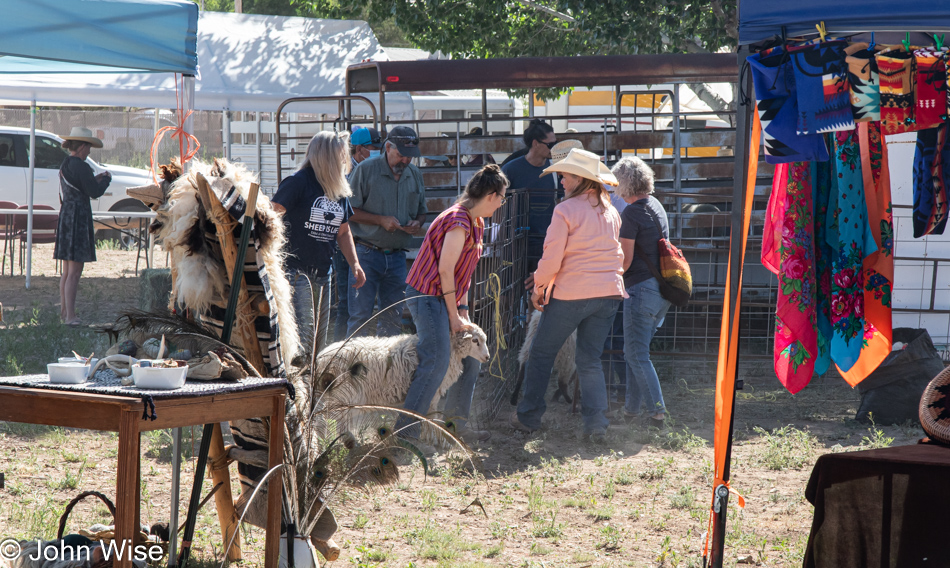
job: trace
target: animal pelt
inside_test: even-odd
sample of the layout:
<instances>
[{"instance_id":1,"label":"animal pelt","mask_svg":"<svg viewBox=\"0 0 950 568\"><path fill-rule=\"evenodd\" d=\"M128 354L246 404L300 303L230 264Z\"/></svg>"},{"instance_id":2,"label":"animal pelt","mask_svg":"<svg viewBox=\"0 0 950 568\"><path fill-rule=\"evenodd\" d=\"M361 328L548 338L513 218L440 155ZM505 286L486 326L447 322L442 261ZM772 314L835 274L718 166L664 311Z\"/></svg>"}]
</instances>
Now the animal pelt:
<instances>
[{"instance_id":1,"label":"animal pelt","mask_svg":"<svg viewBox=\"0 0 950 568\"><path fill-rule=\"evenodd\" d=\"M557 400L559 396L563 396L568 403L572 403L570 384L572 380L576 380L577 371L575 360L577 331L575 330L565 341L558 352L552 370L556 374L558 387L553 399ZM533 310L529 317L525 338L518 355L519 369L519 378L511 400L516 402L524 376L524 372L530 353L532 345L537 334L542 312Z\"/></svg>"},{"instance_id":2,"label":"animal pelt","mask_svg":"<svg viewBox=\"0 0 950 568\"><path fill-rule=\"evenodd\" d=\"M362 405L402 406L419 362L417 352L418 336L406 334L390 337L359 337L329 345L318 355L314 371L315 380L311 397L319 395L323 397L322 403L328 408ZM486 334L479 326L472 325L471 329L453 335L448 368L427 412L430 416L437 412L440 401L459 378L463 369L463 359L470 356L483 363L490 359ZM361 413L351 412L340 418L341 427L359 434Z\"/></svg>"},{"instance_id":3,"label":"animal pelt","mask_svg":"<svg viewBox=\"0 0 950 568\"><path fill-rule=\"evenodd\" d=\"M171 256L174 278L171 305L177 303L200 314L204 313L213 305L225 308L228 297L228 277L213 222L198 198L197 175L203 174L220 200L232 186L246 199L255 176L242 165L216 159L212 164L195 161L187 174L177 177L171 185L167 201L159 210L155 221L150 228L156 239ZM280 328L283 360L289 362L299 347L299 337L291 301L292 291L284 272L284 245L286 240L283 223L266 195L259 192L255 217L255 237L259 245L248 250L249 259L256 252L264 264L277 309L277 317ZM166 179L173 177L176 173L172 167L167 173Z\"/></svg>"}]
</instances>

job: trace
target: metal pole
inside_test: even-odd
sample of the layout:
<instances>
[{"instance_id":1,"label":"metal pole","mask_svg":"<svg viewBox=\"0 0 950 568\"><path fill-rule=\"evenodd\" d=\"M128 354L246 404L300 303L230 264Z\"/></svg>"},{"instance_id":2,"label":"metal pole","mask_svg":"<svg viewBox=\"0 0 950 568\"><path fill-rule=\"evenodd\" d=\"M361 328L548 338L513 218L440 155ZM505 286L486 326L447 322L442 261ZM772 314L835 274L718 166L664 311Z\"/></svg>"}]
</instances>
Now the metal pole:
<instances>
[{"instance_id":1,"label":"metal pole","mask_svg":"<svg viewBox=\"0 0 950 568\"><path fill-rule=\"evenodd\" d=\"M533 118L535 113L534 104L534 89L529 87L528 94L528 117Z\"/></svg>"},{"instance_id":2,"label":"metal pole","mask_svg":"<svg viewBox=\"0 0 950 568\"><path fill-rule=\"evenodd\" d=\"M482 89L481 97L482 96L481 102L482 116L482 127L483 135L486 136L488 135L488 124L487 89Z\"/></svg>"},{"instance_id":3,"label":"metal pole","mask_svg":"<svg viewBox=\"0 0 950 568\"><path fill-rule=\"evenodd\" d=\"M743 104L741 92L751 93L751 73L744 84L739 84L737 103L737 108L734 174L734 190L732 206L729 273L730 287L728 291L732 312L728 314L730 335L732 327L740 325L737 316L740 310L740 289L743 263L741 239L744 221L745 200L749 159L749 133L751 126L752 103ZM723 564L725 534L727 522L728 488L721 486L716 488L714 500L714 510L710 552L710 567L721 568ZM722 480L728 482L730 478L730 467L735 404L735 387L732 394L730 412L729 432L722 475ZM741 66L749 52L748 46L740 46L737 56ZM738 374L738 348L737 346L736 376L726 378L735 384Z\"/></svg>"},{"instance_id":4,"label":"metal pole","mask_svg":"<svg viewBox=\"0 0 950 568\"><path fill-rule=\"evenodd\" d=\"M261 116L261 112L257 111L256 114L256 126L257 130L256 141L257 159L258 181L260 182L263 170L262 157L262 135Z\"/></svg>"},{"instance_id":5,"label":"metal pole","mask_svg":"<svg viewBox=\"0 0 950 568\"><path fill-rule=\"evenodd\" d=\"M681 144L679 96L679 84L674 82L672 90L672 103L673 157L673 191L677 193L681 192L682 181L681 166ZM675 230L677 238L682 238L682 232L683 220L678 214L682 211L681 204L682 198L678 197L675 199L677 211L677 221Z\"/></svg>"},{"instance_id":6,"label":"metal pole","mask_svg":"<svg viewBox=\"0 0 950 568\"><path fill-rule=\"evenodd\" d=\"M31 280L32 254L34 216L34 184L35 162L35 140L36 118L37 108L35 99L31 100L30 119L29 164L28 175L28 208L27 231L27 260L25 288L30 290Z\"/></svg>"},{"instance_id":7,"label":"metal pole","mask_svg":"<svg viewBox=\"0 0 950 568\"><path fill-rule=\"evenodd\" d=\"M223 110L224 134L224 146L225 156L228 161L231 161L232 157L231 124L231 110L226 106Z\"/></svg>"},{"instance_id":8,"label":"metal pole","mask_svg":"<svg viewBox=\"0 0 950 568\"><path fill-rule=\"evenodd\" d=\"M191 75L184 75L182 83L183 84L184 96L186 107L184 110L185 114L194 109L194 96L195 77ZM194 114L192 113L185 119L184 126L185 133L193 134L194 130L193 126L194 118ZM190 164L182 163L183 171L188 173Z\"/></svg>"},{"instance_id":9,"label":"metal pole","mask_svg":"<svg viewBox=\"0 0 950 568\"><path fill-rule=\"evenodd\" d=\"M168 552L169 564L169 568L174 568L177 564L177 543L178 521L178 513L180 498L181 448L182 428L174 428L172 431L172 461L173 467L172 472L171 505L169 524L169 547Z\"/></svg>"}]
</instances>

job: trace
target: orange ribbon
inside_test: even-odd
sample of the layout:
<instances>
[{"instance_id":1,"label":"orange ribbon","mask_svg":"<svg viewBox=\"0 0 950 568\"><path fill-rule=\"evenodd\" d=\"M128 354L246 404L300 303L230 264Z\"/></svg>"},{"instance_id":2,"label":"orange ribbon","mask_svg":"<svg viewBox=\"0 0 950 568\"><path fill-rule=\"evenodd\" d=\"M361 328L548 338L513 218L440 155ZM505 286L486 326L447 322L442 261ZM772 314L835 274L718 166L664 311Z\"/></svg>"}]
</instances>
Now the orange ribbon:
<instances>
[{"instance_id":1,"label":"orange ribbon","mask_svg":"<svg viewBox=\"0 0 950 568\"><path fill-rule=\"evenodd\" d=\"M154 183L160 184L156 172L156 166L158 150L161 141L167 132L172 131L171 138L179 140L179 155L182 167L196 155L201 145L195 136L185 131L184 124L195 110L189 110L185 114L184 103L184 96L182 92L184 79L182 75L175 73L176 83L177 126L167 126L158 130L153 139L150 150L150 168Z\"/></svg>"}]
</instances>

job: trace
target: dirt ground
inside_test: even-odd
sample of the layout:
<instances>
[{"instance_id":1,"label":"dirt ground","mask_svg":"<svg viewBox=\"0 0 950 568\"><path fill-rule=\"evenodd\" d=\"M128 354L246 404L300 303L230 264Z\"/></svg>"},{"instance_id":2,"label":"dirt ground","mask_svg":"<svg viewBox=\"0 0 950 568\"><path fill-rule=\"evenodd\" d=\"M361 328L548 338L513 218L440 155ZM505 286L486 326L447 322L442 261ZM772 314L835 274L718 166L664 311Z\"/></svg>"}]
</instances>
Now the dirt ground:
<instances>
[{"instance_id":1,"label":"dirt ground","mask_svg":"<svg viewBox=\"0 0 950 568\"><path fill-rule=\"evenodd\" d=\"M713 382L663 377L664 394L673 420L668 432L650 431L618 421L609 428L607 445L595 446L577 437L581 422L565 403L550 404L543 431L527 437L513 432L500 420L482 423L492 431L492 440L475 448L485 476L476 478L454 471L452 458L436 459L435 475L425 476L419 467L402 468L399 483L367 493L347 493L333 505L340 527L336 538L344 553L331 566L497 566L514 567L701 566L712 483ZM800 566L813 510L803 496L814 461L824 453L915 442L923 434L917 425L870 428L853 420L860 396L836 376L817 378L801 393L792 397L775 380L768 360L744 365L745 387L737 399L731 485L748 500L743 511L730 502L725 565ZM116 437L110 434L0 423L0 472L5 473L5 487L0 490L0 538L53 537L65 503L81 491L95 489L114 495ZM79 313L86 323L111 321L118 310L137 304L138 283L134 273L134 252L99 251L100 262L88 265L80 288ZM157 431L143 437L143 522L167 521L170 504L169 434ZM47 245L37 246L32 289L25 291L23 277L0 276L0 297L7 321L20 320L12 311L35 305L58 306L58 285ZM220 561L222 545L213 505L201 509L194 546L199 559ZM262 566L263 531L249 527L243 532L245 566ZM68 526L73 530L108 520L105 509L90 502L72 513ZM187 442L183 476L182 515L194 470L193 442ZM0 359L5 330L0 325ZM232 467L233 485L237 493L236 468ZM507 403L498 415L508 417Z\"/></svg>"}]
</instances>

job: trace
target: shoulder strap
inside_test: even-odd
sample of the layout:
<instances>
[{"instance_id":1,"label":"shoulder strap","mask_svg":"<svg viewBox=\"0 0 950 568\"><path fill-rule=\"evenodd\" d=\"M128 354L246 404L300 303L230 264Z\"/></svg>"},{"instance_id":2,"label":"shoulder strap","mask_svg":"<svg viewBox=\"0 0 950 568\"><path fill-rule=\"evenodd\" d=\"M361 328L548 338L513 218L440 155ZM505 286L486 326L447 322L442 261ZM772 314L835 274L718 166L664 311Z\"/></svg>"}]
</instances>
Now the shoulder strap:
<instances>
[{"instance_id":1,"label":"shoulder strap","mask_svg":"<svg viewBox=\"0 0 950 568\"><path fill-rule=\"evenodd\" d=\"M634 242L635 248L644 261L651 273L658 281L663 282L663 278L659 271L653 263L649 261L649 257L642 245L640 241L635 239Z\"/></svg>"},{"instance_id":2,"label":"shoulder strap","mask_svg":"<svg viewBox=\"0 0 950 568\"><path fill-rule=\"evenodd\" d=\"M661 227L656 217L652 213L649 206L645 205L645 210L648 216L653 221L656 228L660 237L661 238L665 238ZM649 195L647 199L649 203Z\"/></svg>"}]
</instances>

